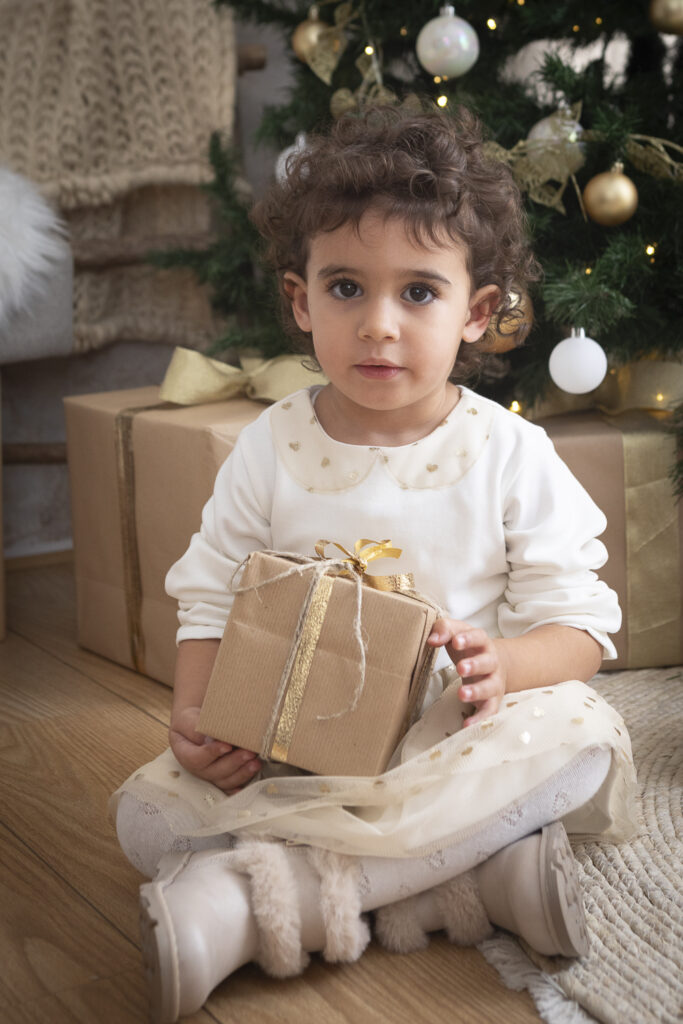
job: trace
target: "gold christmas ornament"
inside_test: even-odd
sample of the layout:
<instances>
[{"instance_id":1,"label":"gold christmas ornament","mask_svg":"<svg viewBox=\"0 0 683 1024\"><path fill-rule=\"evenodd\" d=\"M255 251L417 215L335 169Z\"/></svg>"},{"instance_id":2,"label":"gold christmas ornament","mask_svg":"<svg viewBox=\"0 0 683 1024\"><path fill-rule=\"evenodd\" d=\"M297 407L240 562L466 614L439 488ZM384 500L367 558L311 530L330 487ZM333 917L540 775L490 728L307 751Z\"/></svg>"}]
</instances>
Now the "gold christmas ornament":
<instances>
[{"instance_id":1,"label":"gold christmas ornament","mask_svg":"<svg viewBox=\"0 0 683 1024\"><path fill-rule=\"evenodd\" d=\"M623 172L623 164L616 162L610 171L595 176L587 183L582 196L584 205L587 213L593 221L604 226L616 226L626 221L635 213L638 203L638 193L635 185Z\"/></svg>"},{"instance_id":2,"label":"gold christmas ornament","mask_svg":"<svg viewBox=\"0 0 683 1024\"><path fill-rule=\"evenodd\" d=\"M683 35L683 0L652 0L650 5L649 16L654 27L662 33Z\"/></svg>"},{"instance_id":3,"label":"gold christmas ornament","mask_svg":"<svg viewBox=\"0 0 683 1024\"><path fill-rule=\"evenodd\" d=\"M500 354L521 346L527 338L533 323L533 307L530 297L526 292L512 288L509 294L510 304L509 308L500 315L494 315L491 319L484 335L477 345L479 351Z\"/></svg>"},{"instance_id":4,"label":"gold christmas ornament","mask_svg":"<svg viewBox=\"0 0 683 1024\"><path fill-rule=\"evenodd\" d=\"M320 37L330 26L320 20L317 5L312 5L308 13L308 18L297 26L291 38L291 44L295 54L303 63L309 63L320 41Z\"/></svg>"}]
</instances>

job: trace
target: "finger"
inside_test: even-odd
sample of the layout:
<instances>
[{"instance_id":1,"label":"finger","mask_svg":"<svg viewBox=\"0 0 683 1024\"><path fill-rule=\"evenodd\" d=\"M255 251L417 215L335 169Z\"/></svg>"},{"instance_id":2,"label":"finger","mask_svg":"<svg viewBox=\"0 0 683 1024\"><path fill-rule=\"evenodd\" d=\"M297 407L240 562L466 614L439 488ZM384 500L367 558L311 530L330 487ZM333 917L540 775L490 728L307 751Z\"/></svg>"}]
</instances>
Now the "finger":
<instances>
[{"instance_id":1,"label":"finger","mask_svg":"<svg viewBox=\"0 0 683 1024\"><path fill-rule=\"evenodd\" d=\"M223 788L236 788L251 780L262 766L260 759L251 752L239 749L224 756L209 766L203 774L205 779Z\"/></svg>"},{"instance_id":2,"label":"finger","mask_svg":"<svg viewBox=\"0 0 683 1024\"><path fill-rule=\"evenodd\" d=\"M172 746L179 761L186 764L192 772L201 772L217 760L233 751L233 747L229 744L220 741L212 740L210 742L194 743L184 735L178 732L173 732L171 736Z\"/></svg>"},{"instance_id":3,"label":"finger","mask_svg":"<svg viewBox=\"0 0 683 1024\"><path fill-rule=\"evenodd\" d=\"M467 623L451 619L444 617L440 617L435 621L427 641L432 646L442 646L448 643L459 633L467 630L471 628Z\"/></svg>"},{"instance_id":4,"label":"finger","mask_svg":"<svg viewBox=\"0 0 683 1024\"><path fill-rule=\"evenodd\" d=\"M503 689L502 680L494 674L472 683L468 682L460 687L458 694L460 700L467 703L479 703L490 699L496 697L500 700L503 695Z\"/></svg>"},{"instance_id":5,"label":"finger","mask_svg":"<svg viewBox=\"0 0 683 1024\"><path fill-rule=\"evenodd\" d=\"M453 650L459 652L460 654L471 651L479 651L491 648L491 640L487 633L482 629L468 627L455 631L451 643Z\"/></svg>"},{"instance_id":6,"label":"finger","mask_svg":"<svg viewBox=\"0 0 683 1024\"><path fill-rule=\"evenodd\" d=\"M468 717L464 722L464 727L468 728L477 723L491 717L497 713L500 705L500 698L496 697L486 701L480 706L475 714Z\"/></svg>"},{"instance_id":7,"label":"finger","mask_svg":"<svg viewBox=\"0 0 683 1024\"><path fill-rule=\"evenodd\" d=\"M455 667L462 679L481 677L492 675L498 667L498 659L494 651L488 651L475 655L469 655L456 662Z\"/></svg>"}]
</instances>

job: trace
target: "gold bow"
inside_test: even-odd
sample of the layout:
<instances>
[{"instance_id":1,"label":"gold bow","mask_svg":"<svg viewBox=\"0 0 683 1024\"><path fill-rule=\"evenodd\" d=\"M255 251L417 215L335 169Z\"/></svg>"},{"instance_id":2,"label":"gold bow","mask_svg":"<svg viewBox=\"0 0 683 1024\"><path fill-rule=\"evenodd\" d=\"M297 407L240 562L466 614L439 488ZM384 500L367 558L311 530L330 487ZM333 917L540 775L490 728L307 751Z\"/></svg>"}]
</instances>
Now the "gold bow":
<instances>
[{"instance_id":1,"label":"gold bow","mask_svg":"<svg viewBox=\"0 0 683 1024\"><path fill-rule=\"evenodd\" d=\"M326 384L326 378L320 373L306 368L301 361L305 357L294 355L282 355L269 360L245 357L241 358L241 368L210 358L195 350L177 347L174 352L160 389L160 400L182 405L192 405L221 401L243 394L252 399L267 402L275 402L300 389L315 384Z\"/></svg>"},{"instance_id":2,"label":"gold bow","mask_svg":"<svg viewBox=\"0 0 683 1024\"><path fill-rule=\"evenodd\" d=\"M355 542L353 553L337 542L323 539L319 540L315 546L316 553L321 560L326 560L325 549L328 545L332 544L347 557L341 560L349 563L352 569L368 586L381 591L402 592L414 590L414 579L411 573L388 575L373 575L367 573L368 564L372 561L385 557L399 558L402 553L402 549L392 547L389 539L378 542L363 537Z\"/></svg>"}]
</instances>

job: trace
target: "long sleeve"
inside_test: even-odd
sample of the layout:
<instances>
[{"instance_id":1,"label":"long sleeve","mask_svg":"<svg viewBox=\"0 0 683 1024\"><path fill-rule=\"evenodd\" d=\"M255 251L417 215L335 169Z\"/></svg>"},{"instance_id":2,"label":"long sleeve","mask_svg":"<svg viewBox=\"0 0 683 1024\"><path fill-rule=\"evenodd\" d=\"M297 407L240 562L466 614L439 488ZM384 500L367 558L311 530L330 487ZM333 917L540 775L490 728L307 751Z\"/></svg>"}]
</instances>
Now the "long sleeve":
<instances>
[{"instance_id":1,"label":"long sleeve","mask_svg":"<svg viewBox=\"0 0 683 1024\"><path fill-rule=\"evenodd\" d=\"M605 658L616 658L616 651L607 634L617 632L622 620L616 595L595 573L607 561L607 550L598 538L606 526L605 516L557 455L547 435L538 428L525 429L524 453L506 485L503 516L509 572L504 598L498 609L499 624L502 636L515 636L537 626L550 623L570 625L587 630L603 646Z\"/></svg>"},{"instance_id":2,"label":"long sleeve","mask_svg":"<svg viewBox=\"0 0 683 1024\"><path fill-rule=\"evenodd\" d=\"M170 569L166 578L166 592L178 601L179 629L175 640L217 638L222 636L233 600L231 583L234 572L251 551L271 547L270 511L275 458L264 416L242 432L234 450L218 472L213 494L203 509L200 531L194 534L186 552Z\"/></svg>"}]
</instances>

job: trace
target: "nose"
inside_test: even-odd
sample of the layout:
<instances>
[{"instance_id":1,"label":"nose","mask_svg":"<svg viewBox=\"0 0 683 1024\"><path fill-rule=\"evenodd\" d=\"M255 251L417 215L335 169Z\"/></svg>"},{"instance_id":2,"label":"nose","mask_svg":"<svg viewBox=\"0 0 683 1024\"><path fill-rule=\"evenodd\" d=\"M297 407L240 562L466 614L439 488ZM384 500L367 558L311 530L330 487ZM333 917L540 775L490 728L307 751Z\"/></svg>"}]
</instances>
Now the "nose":
<instances>
[{"instance_id":1,"label":"nose","mask_svg":"<svg viewBox=\"0 0 683 1024\"><path fill-rule=\"evenodd\" d=\"M359 339L366 341L397 341L399 336L399 329L395 306L390 298L379 297L372 300L368 300L363 306L358 332Z\"/></svg>"}]
</instances>

